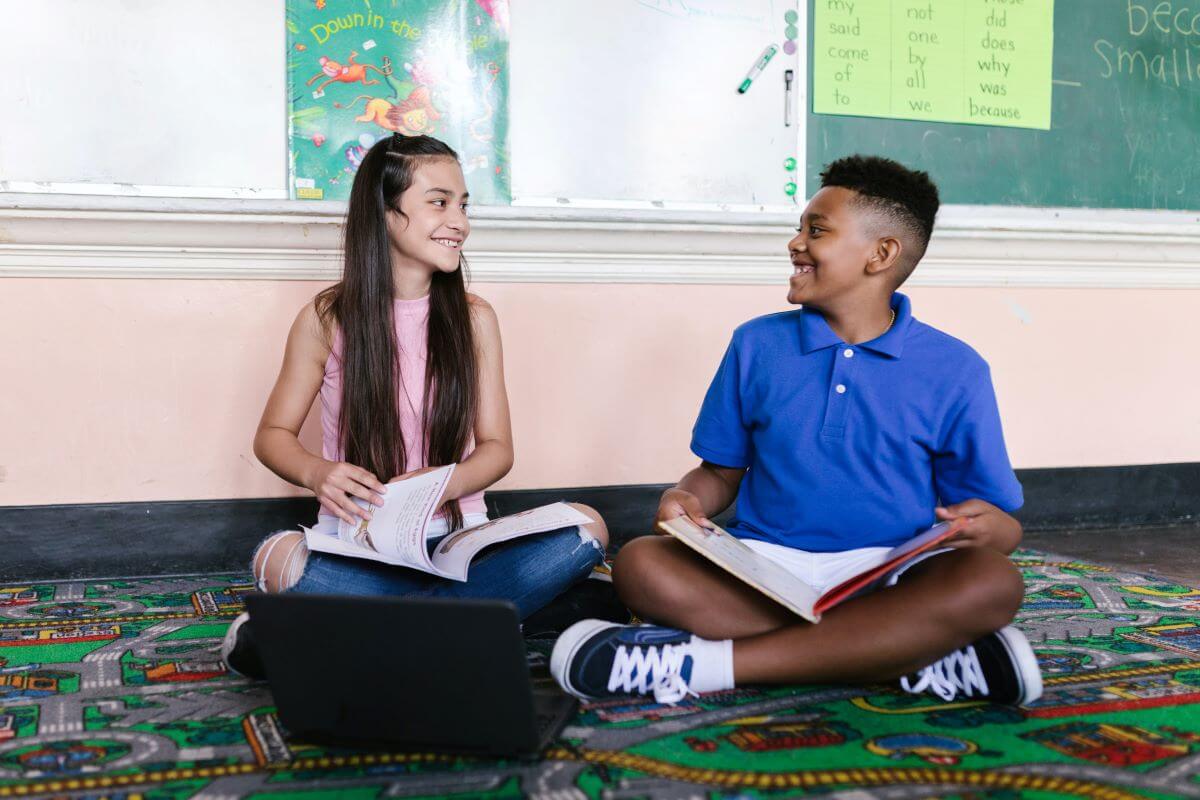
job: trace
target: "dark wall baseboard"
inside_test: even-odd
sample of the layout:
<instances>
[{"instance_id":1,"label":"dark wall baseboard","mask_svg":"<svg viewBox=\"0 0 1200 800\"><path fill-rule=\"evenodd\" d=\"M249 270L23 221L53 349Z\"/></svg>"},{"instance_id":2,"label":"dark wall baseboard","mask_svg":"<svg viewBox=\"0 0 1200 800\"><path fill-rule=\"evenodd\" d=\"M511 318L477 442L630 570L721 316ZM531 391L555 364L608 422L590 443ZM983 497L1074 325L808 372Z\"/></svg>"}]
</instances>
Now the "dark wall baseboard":
<instances>
[{"instance_id":1,"label":"dark wall baseboard","mask_svg":"<svg viewBox=\"0 0 1200 800\"><path fill-rule=\"evenodd\" d=\"M315 520L316 502L305 498L259 499L0 507L0 582L117 576L176 574L247 569L253 548L266 534ZM1024 470L1017 472L1025 488L1026 504L1018 516L1028 531L1184 525L1200 522L1200 463L1178 464ZM570 500L594 506L606 518L613 541L619 543L648 532L664 484L564 489L501 491L488 493L489 512L499 516L557 500Z\"/></svg>"},{"instance_id":2,"label":"dark wall baseboard","mask_svg":"<svg viewBox=\"0 0 1200 800\"><path fill-rule=\"evenodd\" d=\"M1027 530L1086 529L1186 525L1200 523L1200 463L1176 463L1172 464L1077 468L1063 468L1018 470L1017 474L1024 488L1026 504L1017 515Z\"/></svg>"}]
</instances>

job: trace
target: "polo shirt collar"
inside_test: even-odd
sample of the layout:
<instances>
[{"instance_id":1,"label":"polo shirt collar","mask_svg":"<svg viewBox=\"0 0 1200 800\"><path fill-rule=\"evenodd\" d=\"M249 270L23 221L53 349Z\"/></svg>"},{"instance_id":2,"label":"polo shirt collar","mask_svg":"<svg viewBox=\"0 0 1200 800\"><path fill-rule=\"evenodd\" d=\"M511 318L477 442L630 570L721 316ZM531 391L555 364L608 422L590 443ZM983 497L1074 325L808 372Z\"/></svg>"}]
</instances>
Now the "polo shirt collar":
<instances>
[{"instance_id":1,"label":"polo shirt collar","mask_svg":"<svg viewBox=\"0 0 1200 800\"><path fill-rule=\"evenodd\" d=\"M887 332L873 340L861 343L856 346L894 358L901 356L908 330L912 323L911 303L907 296L897 292L892 295L891 307L896 313L895 321ZM821 349L844 344L828 324L822 314L814 310L803 309L800 318L800 340L802 352L806 355Z\"/></svg>"},{"instance_id":2,"label":"polo shirt collar","mask_svg":"<svg viewBox=\"0 0 1200 800\"><path fill-rule=\"evenodd\" d=\"M893 358L900 358L908 331L913 322L910 299L905 295L894 292L891 301L891 307L895 312L896 316L894 322L887 332L873 340L859 344L859 346Z\"/></svg>"},{"instance_id":3,"label":"polo shirt collar","mask_svg":"<svg viewBox=\"0 0 1200 800\"><path fill-rule=\"evenodd\" d=\"M800 320L800 340L802 352L807 355L818 350L841 344L841 340L832 330L822 314L806 307L801 309Z\"/></svg>"}]
</instances>

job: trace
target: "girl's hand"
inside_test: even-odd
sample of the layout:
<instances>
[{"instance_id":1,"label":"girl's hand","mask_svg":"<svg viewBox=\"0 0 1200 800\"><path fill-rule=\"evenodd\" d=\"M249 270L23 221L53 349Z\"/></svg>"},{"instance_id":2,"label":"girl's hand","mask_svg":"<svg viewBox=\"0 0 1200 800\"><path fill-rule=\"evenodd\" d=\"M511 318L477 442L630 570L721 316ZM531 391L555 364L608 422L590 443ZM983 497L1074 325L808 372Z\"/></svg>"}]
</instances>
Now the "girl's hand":
<instances>
[{"instance_id":1,"label":"girl's hand","mask_svg":"<svg viewBox=\"0 0 1200 800\"><path fill-rule=\"evenodd\" d=\"M987 547L1011 554L1021 540L1021 526L1017 520L996 506L979 499L971 499L955 505L935 508L935 513L939 521L947 521L957 518L966 518L967 526L944 543L952 547Z\"/></svg>"},{"instance_id":2,"label":"girl's hand","mask_svg":"<svg viewBox=\"0 0 1200 800\"><path fill-rule=\"evenodd\" d=\"M382 495L386 490L374 475L364 469L345 462L322 461L313 471L306 485L326 507L330 508L342 520L352 525L358 524L359 518L368 520L372 517L369 512L355 503L350 497L357 497L377 506L383 503Z\"/></svg>"},{"instance_id":3,"label":"girl's hand","mask_svg":"<svg viewBox=\"0 0 1200 800\"><path fill-rule=\"evenodd\" d=\"M407 472L401 475L395 476L389 479L388 483L390 483L415 477L440 468L441 467L428 466L423 468L418 469Z\"/></svg>"},{"instance_id":4,"label":"girl's hand","mask_svg":"<svg viewBox=\"0 0 1200 800\"><path fill-rule=\"evenodd\" d=\"M694 494L678 488L670 488L662 496L655 520L655 531L661 533L657 527L657 523L671 520L685 515L696 525L705 530L711 530L713 524L705 515L699 500Z\"/></svg>"}]
</instances>

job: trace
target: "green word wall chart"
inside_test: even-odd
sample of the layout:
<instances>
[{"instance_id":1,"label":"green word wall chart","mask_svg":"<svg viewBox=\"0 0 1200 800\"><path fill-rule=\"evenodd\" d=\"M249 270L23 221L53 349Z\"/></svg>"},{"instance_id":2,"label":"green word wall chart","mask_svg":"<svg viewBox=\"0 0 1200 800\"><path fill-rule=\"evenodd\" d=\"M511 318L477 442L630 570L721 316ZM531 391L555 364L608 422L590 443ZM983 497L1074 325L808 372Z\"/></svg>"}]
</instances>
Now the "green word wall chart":
<instances>
[{"instance_id":1,"label":"green word wall chart","mask_svg":"<svg viewBox=\"0 0 1200 800\"><path fill-rule=\"evenodd\" d=\"M813 22L813 113L894 118L1041 129L1050 129L1053 34L1053 0L815 0Z\"/></svg>"},{"instance_id":2,"label":"green word wall chart","mask_svg":"<svg viewBox=\"0 0 1200 800\"><path fill-rule=\"evenodd\" d=\"M397 133L412 136L426 134L443 140L459 152L473 203L504 204L511 202L507 104L509 17L507 0L287 0L290 173L293 199L347 199L354 175L367 149L381 138Z\"/></svg>"}]
</instances>

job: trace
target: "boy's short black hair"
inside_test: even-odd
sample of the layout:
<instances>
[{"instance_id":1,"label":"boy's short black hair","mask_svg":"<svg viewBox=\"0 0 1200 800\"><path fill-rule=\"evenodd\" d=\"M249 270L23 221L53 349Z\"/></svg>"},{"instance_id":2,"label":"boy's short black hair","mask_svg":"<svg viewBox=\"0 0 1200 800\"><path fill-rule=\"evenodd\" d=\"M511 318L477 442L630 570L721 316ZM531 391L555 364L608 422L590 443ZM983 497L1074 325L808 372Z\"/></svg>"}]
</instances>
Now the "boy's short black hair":
<instances>
[{"instance_id":1,"label":"boy's short black hair","mask_svg":"<svg viewBox=\"0 0 1200 800\"><path fill-rule=\"evenodd\" d=\"M926 172L908 169L894 160L872 156L854 155L831 162L821 174L822 187L839 187L852 190L859 195L860 204L893 221L911 236L910 251L899 265L897 286L907 278L923 255L930 239L940 202L937 187Z\"/></svg>"}]
</instances>

